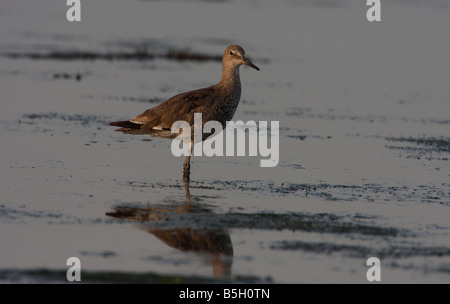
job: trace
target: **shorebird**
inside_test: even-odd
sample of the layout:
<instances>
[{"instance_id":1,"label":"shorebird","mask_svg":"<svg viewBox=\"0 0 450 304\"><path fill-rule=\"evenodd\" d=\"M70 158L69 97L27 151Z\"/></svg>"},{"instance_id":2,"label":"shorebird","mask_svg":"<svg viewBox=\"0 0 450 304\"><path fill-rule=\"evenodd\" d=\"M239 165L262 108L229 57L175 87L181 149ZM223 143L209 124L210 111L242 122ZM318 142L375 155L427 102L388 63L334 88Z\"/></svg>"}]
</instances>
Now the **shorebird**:
<instances>
[{"instance_id":1,"label":"shorebird","mask_svg":"<svg viewBox=\"0 0 450 304\"><path fill-rule=\"evenodd\" d=\"M153 136L167 138L176 138L180 133L171 133L172 124L177 121L185 121L189 123L193 133L194 117L194 113L202 113L202 125L211 120L219 121L224 128L227 121L231 120L239 103L241 92L241 84L239 74L239 67L243 64L247 65L259 71L260 69L247 58L246 59L244 49L238 45L230 45L225 49L222 61L222 76L220 82L212 86L179 94L168 99L157 106L147 110L141 114L129 120L123 121L111 122L110 125L120 127L117 131L130 134L150 134ZM185 181L189 181L190 173L190 153L185 159L183 167L183 177ZM192 150L194 143L191 135L190 149ZM212 134L203 134L203 141Z\"/></svg>"}]
</instances>

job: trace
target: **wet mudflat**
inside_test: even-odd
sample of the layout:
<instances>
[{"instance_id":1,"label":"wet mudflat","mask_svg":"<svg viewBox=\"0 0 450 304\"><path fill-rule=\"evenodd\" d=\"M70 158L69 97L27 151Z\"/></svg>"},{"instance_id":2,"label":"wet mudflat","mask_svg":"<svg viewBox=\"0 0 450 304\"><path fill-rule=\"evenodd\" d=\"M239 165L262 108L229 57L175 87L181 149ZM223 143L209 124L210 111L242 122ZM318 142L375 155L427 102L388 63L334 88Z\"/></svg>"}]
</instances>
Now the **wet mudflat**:
<instances>
[{"instance_id":1,"label":"wet mudflat","mask_svg":"<svg viewBox=\"0 0 450 304\"><path fill-rule=\"evenodd\" d=\"M382 283L450 283L450 121L449 58L450 40L447 2L434 0L421 5L395 1L383 5L383 21L376 25L364 21L366 8L355 1L315 1L271 3L263 0L243 5L237 2L191 2L109 1L109 5L91 4L84 9L83 20L77 27L64 20L66 8L45 0L39 5L11 1L0 4L0 84L2 99L0 106L0 240L0 282L66 282L66 260L73 256L81 258L83 282L208 283L212 282L315 283L366 282L367 259L375 255L382 262ZM114 133L108 122L130 118L180 92L212 85L220 79L220 57L227 44L241 44L261 72L241 67L242 96L235 120L280 121L280 162L276 168L260 168L260 157L193 157L189 186L182 181L182 159L170 154L170 141L144 135L134 136ZM158 27L170 13L179 17L178 21L164 28ZM229 25L228 12L235 12L236 21ZM116 22L128 14L135 16L130 21ZM262 22L270 17L278 22Z\"/></svg>"}]
</instances>

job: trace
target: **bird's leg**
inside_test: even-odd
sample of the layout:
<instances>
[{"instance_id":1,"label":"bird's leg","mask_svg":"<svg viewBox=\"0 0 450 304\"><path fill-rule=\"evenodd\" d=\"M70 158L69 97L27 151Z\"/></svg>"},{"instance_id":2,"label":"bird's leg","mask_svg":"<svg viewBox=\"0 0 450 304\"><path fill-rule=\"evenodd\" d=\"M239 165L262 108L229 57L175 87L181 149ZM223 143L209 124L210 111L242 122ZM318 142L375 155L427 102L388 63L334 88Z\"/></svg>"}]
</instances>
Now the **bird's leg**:
<instances>
[{"instance_id":1,"label":"bird's leg","mask_svg":"<svg viewBox=\"0 0 450 304\"><path fill-rule=\"evenodd\" d=\"M190 155L188 155L185 159L183 166L183 180L186 182L184 183L189 183L190 177Z\"/></svg>"},{"instance_id":2,"label":"bird's leg","mask_svg":"<svg viewBox=\"0 0 450 304\"><path fill-rule=\"evenodd\" d=\"M194 142L195 141L191 140L189 145L189 149L188 154L185 159L183 167L183 180L186 182L184 183L189 183L190 179L190 159L192 152L194 144Z\"/></svg>"},{"instance_id":3,"label":"bird's leg","mask_svg":"<svg viewBox=\"0 0 450 304\"><path fill-rule=\"evenodd\" d=\"M190 203L190 194L189 181L188 179L184 179L185 190L186 198L186 203Z\"/></svg>"}]
</instances>

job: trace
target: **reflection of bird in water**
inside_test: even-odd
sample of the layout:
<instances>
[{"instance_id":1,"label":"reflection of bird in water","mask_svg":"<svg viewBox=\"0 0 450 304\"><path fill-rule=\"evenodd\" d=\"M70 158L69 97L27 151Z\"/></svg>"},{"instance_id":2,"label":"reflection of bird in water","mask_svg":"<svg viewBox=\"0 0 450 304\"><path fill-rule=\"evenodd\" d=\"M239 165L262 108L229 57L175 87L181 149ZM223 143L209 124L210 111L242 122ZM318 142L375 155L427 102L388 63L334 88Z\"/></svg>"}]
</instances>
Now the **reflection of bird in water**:
<instances>
[{"instance_id":1,"label":"reflection of bird in water","mask_svg":"<svg viewBox=\"0 0 450 304\"><path fill-rule=\"evenodd\" d=\"M217 277L226 277L230 276L232 263L233 249L230 237L226 231L214 230L196 230L188 228L181 228L172 230L150 229L146 230L150 233L154 235L171 247L187 252L205 253L211 257L210 262L213 267L213 274Z\"/></svg>"},{"instance_id":2,"label":"reflection of bird in water","mask_svg":"<svg viewBox=\"0 0 450 304\"><path fill-rule=\"evenodd\" d=\"M230 276L233 259L233 246L228 232L224 229L196 229L187 227L171 229L156 226L159 220L165 226L170 226L170 220L176 225L177 219L185 214L193 214L193 213L207 217L211 212L210 210L197 204L186 202L181 204L165 205L143 208L124 206L119 206L113 207L114 211L106 214L106 215L117 218L136 221L140 223L139 228L154 235L169 246L185 252L193 252L206 254L208 262L212 264L214 277L226 277ZM186 183L186 201L190 200L189 191L189 187Z\"/></svg>"},{"instance_id":3,"label":"reflection of bird in water","mask_svg":"<svg viewBox=\"0 0 450 304\"><path fill-rule=\"evenodd\" d=\"M132 134L150 134L154 136L168 138L175 138L180 133L171 133L171 127L177 121L186 121L191 127L191 131L194 132L194 113L202 113L202 125L211 120L220 122L224 128L226 122L231 120L239 103L241 92L241 86L239 74L239 67L243 64L247 65L259 71L258 67L245 57L245 51L239 45L232 45L226 48L223 57L221 81L217 84L209 87L179 94L163 102L157 106L148 110L132 119L124 121L111 122L110 125L120 127L117 131ZM183 166L184 170L183 176L185 180L189 180L190 170L190 153L186 158ZM190 147L192 149L194 142L193 137L191 134ZM203 140L212 134L203 134Z\"/></svg>"}]
</instances>

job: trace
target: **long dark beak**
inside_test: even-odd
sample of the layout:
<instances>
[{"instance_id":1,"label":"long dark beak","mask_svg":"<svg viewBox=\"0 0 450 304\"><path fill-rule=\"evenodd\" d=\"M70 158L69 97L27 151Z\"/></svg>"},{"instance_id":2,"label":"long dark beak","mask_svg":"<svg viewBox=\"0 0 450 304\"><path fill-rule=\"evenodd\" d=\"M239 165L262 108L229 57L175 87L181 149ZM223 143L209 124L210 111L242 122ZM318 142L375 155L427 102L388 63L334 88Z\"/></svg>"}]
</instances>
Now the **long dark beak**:
<instances>
[{"instance_id":1,"label":"long dark beak","mask_svg":"<svg viewBox=\"0 0 450 304\"><path fill-rule=\"evenodd\" d=\"M242 59L244 63L245 64L255 69L255 70L259 71L261 70L248 59L244 56L242 56Z\"/></svg>"}]
</instances>

